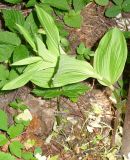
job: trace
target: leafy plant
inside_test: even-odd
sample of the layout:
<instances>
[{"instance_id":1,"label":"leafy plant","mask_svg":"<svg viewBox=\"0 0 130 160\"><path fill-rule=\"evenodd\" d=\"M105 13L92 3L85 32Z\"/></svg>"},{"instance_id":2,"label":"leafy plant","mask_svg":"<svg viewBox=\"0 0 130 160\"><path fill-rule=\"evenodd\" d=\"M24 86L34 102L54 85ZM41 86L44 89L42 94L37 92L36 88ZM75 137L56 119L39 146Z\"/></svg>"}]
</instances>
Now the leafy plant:
<instances>
[{"instance_id":1,"label":"leafy plant","mask_svg":"<svg viewBox=\"0 0 130 160\"><path fill-rule=\"evenodd\" d=\"M43 4L48 4L53 7L64 10L69 10L70 7L69 6L67 0L61 0L63 1L59 3L59 1L57 0L41 0L41 2L45 3Z\"/></svg>"},{"instance_id":2,"label":"leafy plant","mask_svg":"<svg viewBox=\"0 0 130 160\"><path fill-rule=\"evenodd\" d=\"M73 5L75 12L77 12L81 10L88 2L89 4L89 0L73 0Z\"/></svg>"},{"instance_id":3,"label":"leafy plant","mask_svg":"<svg viewBox=\"0 0 130 160\"><path fill-rule=\"evenodd\" d=\"M86 93L85 92L90 90L90 88L88 86L81 83L76 83L78 84L73 84L69 85L59 88L54 88L50 89L52 88L49 89L37 88L32 91L32 92L38 96L43 97L46 99L46 98L48 99L57 97L62 96L68 97L69 98L73 101L77 101L79 96L82 94Z\"/></svg>"},{"instance_id":4,"label":"leafy plant","mask_svg":"<svg viewBox=\"0 0 130 160\"><path fill-rule=\"evenodd\" d=\"M2 147L7 146L5 147L9 150L8 151L7 153L3 152L0 152L0 160L5 160L3 159L11 160L15 160L18 158L25 160L37 160L36 156L34 155L38 154L41 155L42 153L42 149L34 146L35 148L34 152L27 152L24 144L21 142L17 140L17 137L21 135L25 131L25 127L28 126L30 124L26 125L28 123L25 123L25 126L23 122L30 122L33 119L31 118L30 120L30 114L29 110L25 108L23 111L23 106L22 108L20 103L19 105L17 101L17 106L19 107L16 107L16 103L13 102L9 105L15 109L19 110L20 109L22 113L15 115L15 118L14 125L9 126L8 120L7 113L2 110L0 110L0 122L1 120L0 129L1 132L0 137L0 147ZM56 159L57 156L53 156L49 158L47 160ZM21 120L21 121L15 120L19 118L20 116ZM28 110L28 115L24 112ZM40 157L44 157L46 156L42 156ZM21 101L20 102L21 104Z\"/></svg>"},{"instance_id":5,"label":"leafy plant","mask_svg":"<svg viewBox=\"0 0 130 160\"><path fill-rule=\"evenodd\" d=\"M4 111L0 109L0 121L1 121L0 125L0 129L4 131L7 131L8 127L8 120L7 115Z\"/></svg>"},{"instance_id":6,"label":"leafy plant","mask_svg":"<svg viewBox=\"0 0 130 160\"><path fill-rule=\"evenodd\" d=\"M86 89L82 84L76 83L91 77L96 78L101 84L109 87L113 92L119 104L120 100L116 92L114 85L122 74L127 57L127 48L125 38L119 29L115 28L108 31L100 42L98 47L95 52L93 52L82 44L77 49L78 54L77 58L67 55L62 47L62 42L58 28L64 37L66 34L63 27L55 24L56 18L51 16L52 13L58 15L62 20L63 18L65 24L71 27L79 28L82 22L82 18L79 11L89 2L82 0L76 0L70 1L64 0L60 3L56 0L41 0L42 3L36 5L36 11L39 21L37 24L35 17L35 12L29 14L29 15L26 19L21 12L12 9L2 11L6 26L11 32L0 31L0 62L5 63L0 65L0 72L2 73L0 77L0 87L3 87L3 90L9 90L18 88L24 85L30 81L39 87L32 91L37 95L46 97L44 98L50 98L58 96L63 96L70 97L74 101L78 96L86 91ZM20 121L15 119L15 124L9 127L7 116L2 110L0 110L1 120L0 129L8 136L0 135L1 146L7 143L8 139L17 137L21 134L26 126L26 124ZM122 12L129 12L129 0L113 0L113 6L106 10L106 16L113 17ZM29 159L34 158L32 153L22 152L22 145L15 141L10 144L10 150L13 155L20 158ZM10 105L13 107L23 111L19 117L23 117L28 112L23 112L26 110L26 106L24 106L17 100ZM109 0L94 0L98 4L104 6L108 4ZM15 158L12 155L0 152L1 160L4 156L7 159ZM93 66L89 63L81 60L89 59L94 54L94 62ZM36 0L29 0L26 6L29 7L37 3ZM9 3L17 4L21 1L15 0L11 0ZM27 44L23 44L22 37L26 40ZM41 29L37 29L40 25ZM8 63L9 68L6 67ZM20 36L18 32L20 32Z\"/></svg>"},{"instance_id":7,"label":"leafy plant","mask_svg":"<svg viewBox=\"0 0 130 160\"><path fill-rule=\"evenodd\" d=\"M3 15L5 23L5 24L10 30L11 31L15 31L13 32L17 31L16 23L23 26L24 24L24 22L25 20L23 15L22 12L18 11L14 9L8 10L10 9L6 9L4 10L3 11Z\"/></svg>"},{"instance_id":8,"label":"leafy plant","mask_svg":"<svg viewBox=\"0 0 130 160\"><path fill-rule=\"evenodd\" d=\"M128 0L113 0L113 5L109 8L106 9L105 14L107 17L116 17L119 13L124 12L130 12L130 1Z\"/></svg>"},{"instance_id":9,"label":"leafy plant","mask_svg":"<svg viewBox=\"0 0 130 160\"><path fill-rule=\"evenodd\" d=\"M103 77L103 80L99 82L104 85L109 86L113 85L119 78L121 74L123 71L127 57L127 48L126 41L123 34L122 33L119 29L115 28L106 33L106 34L102 39L100 42L98 47L95 53L94 60L94 67L97 73ZM118 43L116 43L116 42L118 38Z\"/></svg>"},{"instance_id":10,"label":"leafy plant","mask_svg":"<svg viewBox=\"0 0 130 160\"><path fill-rule=\"evenodd\" d=\"M104 6L108 5L109 1L110 0L95 0L95 2L99 5Z\"/></svg>"},{"instance_id":11,"label":"leafy plant","mask_svg":"<svg viewBox=\"0 0 130 160\"><path fill-rule=\"evenodd\" d=\"M2 62L9 59L10 58L12 53L13 53L14 49L21 44L21 41L19 37L14 33L6 31L0 31L0 62ZM5 52L6 50L6 54Z\"/></svg>"},{"instance_id":12,"label":"leafy plant","mask_svg":"<svg viewBox=\"0 0 130 160\"><path fill-rule=\"evenodd\" d=\"M20 87L27 83L28 81L32 81L32 82L40 87L46 87L44 88L53 87L58 87L63 86L69 84L78 82L90 77L94 77L98 79L101 84L105 85L110 87L116 82L123 71L127 56L127 51L126 42L124 37L122 33L116 28L109 31L102 39L95 53L94 60L94 68L88 63L83 61L77 60L65 54L63 50L60 45L60 41L59 34L58 30L53 20L50 15L46 13L43 9L37 6L36 8L39 19L42 25L46 32L47 38L47 42L48 50L45 46L41 39L36 35L36 44L31 37L27 30L21 26L17 25L21 32L24 36L33 49L39 56L35 56L23 59L19 61L12 64L12 66L29 65L25 69L22 75L10 82L4 86L3 90L14 89ZM116 43L117 39L117 35L119 43ZM119 50L116 53L115 50ZM106 59L108 60L106 63ZM109 41L109 46L108 44ZM57 66L58 63L58 68Z\"/></svg>"},{"instance_id":13,"label":"leafy plant","mask_svg":"<svg viewBox=\"0 0 130 160\"><path fill-rule=\"evenodd\" d=\"M17 78L5 85L3 89L6 90L10 89L14 89L22 86L28 82L28 81L32 81L32 82L40 87L44 87L47 88L51 86L50 81L54 74L55 70L56 67L58 63L61 64L63 59L64 59L64 63L68 62L70 63L71 62L70 66L73 66L73 72L77 71L76 70L75 66L76 68L79 64L81 66L79 69L78 73L82 75L78 77L77 78L81 80L85 79L85 78L95 74L90 64L86 62L79 61L66 55L60 45L60 39L58 30L53 20L50 15L46 13L43 9L37 6L36 8L39 19L42 25L46 32L47 37L47 41L46 41L48 48L48 50L45 45L39 37L40 36L35 36L36 38L36 44L29 33L26 29L21 26L17 25L20 31L24 36L33 49L39 56L35 56L23 59L19 61L12 64L12 66L17 66L28 65L23 72L23 74ZM72 83L71 82L74 78L75 75L72 75L69 83L65 80L64 86L66 84ZM74 83L79 81L80 80L75 79ZM67 68L68 68L69 64L66 64ZM90 68L87 70L88 66Z\"/></svg>"},{"instance_id":14,"label":"leafy plant","mask_svg":"<svg viewBox=\"0 0 130 160\"><path fill-rule=\"evenodd\" d=\"M82 17L80 14L81 9L84 7L85 7L86 4L90 2L90 0L73 0L70 2L66 0L61 1L63 2L60 2L60 4L58 0L41 0L42 4L43 2L43 7L45 4L51 6L56 14L57 15L63 17L64 23L68 26L76 28L80 28L80 27L82 23L83 18Z\"/></svg>"},{"instance_id":15,"label":"leafy plant","mask_svg":"<svg viewBox=\"0 0 130 160\"><path fill-rule=\"evenodd\" d=\"M3 160L3 159L10 160L16 160L16 158L10 154L8 153L0 152L0 159Z\"/></svg>"},{"instance_id":16,"label":"leafy plant","mask_svg":"<svg viewBox=\"0 0 130 160\"><path fill-rule=\"evenodd\" d=\"M22 152L21 150L24 148L23 144L22 144L18 141L13 141L9 146L10 151L12 155L14 155L19 158L21 158Z\"/></svg>"},{"instance_id":17,"label":"leafy plant","mask_svg":"<svg viewBox=\"0 0 130 160\"><path fill-rule=\"evenodd\" d=\"M37 0L28 0L25 5L26 7L30 7L34 6L37 2ZM16 5L24 1L22 0L4 0L2 1L7 2L11 4Z\"/></svg>"},{"instance_id":18,"label":"leafy plant","mask_svg":"<svg viewBox=\"0 0 130 160\"><path fill-rule=\"evenodd\" d=\"M0 159L3 160L4 158L12 160L16 160L15 156L16 157L21 158L22 156L22 151L24 148L23 144L22 144L18 141L17 140L13 141L11 141L11 139L16 137L22 134L25 128L25 127L22 123L22 122L17 124L16 122L14 125L9 126L7 113L6 113L2 110L0 110L0 119L1 123L0 126L0 130L2 131L0 135L0 147L4 146L5 145L9 142L9 147L8 145L10 153L8 153L0 152Z\"/></svg>"},{"instance_id":19,"label":"leafy plant","mask_svg":"<svg viewBox=\"0 0 130 160\"><path fill-rule=\"evenodd\" d=\"M80 60L90 60L90 57L94 56L94 52L89 49L91 48L86 48L84 44L85 43L81 43L77 48L77 54L76 58Z\"/></svg>"},{"instance_id":20,"label":"leafy plant","mask_svg":"<svg viewBox=\"0 0 130 160\"><path fill-rule=\"evenodd\" d=\"M77 12L73 11L75 10L70 10L68 14L67 12L64 17L64 20L65 24L71 27L78 28L80 28L83 20L82 16L81 16L79 11Z\"/></svg>"},{"instance_id":21,"label":"leafy plant","mask_svg":"<svg viewBox=\"0 0 130 160\"><path fill-rule=\"evenodd\" d=\"M7 137L3 134L0 134L0 147L6 144L8 141Z\"/></svg>"},{"instance_id":22,"label":"leafy plant","mask_svg":"<svg viewBox=\"0 0 130 160\"><path fill-rule=\"evenodd\" d=\"M18 109L22 111L26 110L27 108L28 110L28 106L24 105L22 101L18 99L14 100L16 101L13 101L9 104L11 108L12 106L13 109L17 109L18 111Z\"/></svg>"}]
</instances>

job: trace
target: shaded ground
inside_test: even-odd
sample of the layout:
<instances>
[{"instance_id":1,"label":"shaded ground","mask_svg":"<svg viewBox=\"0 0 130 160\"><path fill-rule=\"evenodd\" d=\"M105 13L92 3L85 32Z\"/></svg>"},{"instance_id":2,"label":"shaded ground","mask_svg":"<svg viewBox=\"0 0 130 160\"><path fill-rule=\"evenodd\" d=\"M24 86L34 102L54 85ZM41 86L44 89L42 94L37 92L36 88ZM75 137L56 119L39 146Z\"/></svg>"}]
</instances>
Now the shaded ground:
<instances>
[{"instance_id":1,"label":"shaded ground","mask_svg":"<svg viewBox=\"0 0 130 160\"><path fill-rule=\"evenodd\" d=\"M24 104L28 105L33 116L33 119L31 123L27 128L26 131L20 138L24 143L29 139L36 141L36 146L40 146L45 154L46 155L53 155L60 154L61 159L74 159L76 160L82 157L83 158L91 157L91 155L95 157L100 157L95 159L100 159L102 153L104 157L105 149L110 149L110 139L109 135L111 131L111 122L113 117L113 113L111 110L111 105L105 93L106 92L101 91L97 89L93 89L93 90L80 97L78 103L73 103L65 98L61 98L60 105L61 111L57 112L56 108L57 108L56 100L46 101L29 94L25 97L23 97L23 91L26 92L25 86L20 94L16 96L23 98ZM61 122L59 126L56 125L56 116L60 116ZM11 114L15 114L12 108L7 107L7 111Z\"/></svg>"}]
</instances>

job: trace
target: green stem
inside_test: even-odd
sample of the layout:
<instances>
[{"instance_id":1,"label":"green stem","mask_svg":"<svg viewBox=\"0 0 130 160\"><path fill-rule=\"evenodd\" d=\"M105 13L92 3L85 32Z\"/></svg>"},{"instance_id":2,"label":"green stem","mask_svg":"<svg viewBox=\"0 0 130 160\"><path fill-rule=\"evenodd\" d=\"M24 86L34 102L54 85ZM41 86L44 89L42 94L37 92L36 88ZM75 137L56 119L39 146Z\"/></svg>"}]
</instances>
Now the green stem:
<instances>
[{"instance_id":1,"label":"green stem","mask_svg":"<svg viewBox=\"0 0 130 160\"><path fill-rule=\"evenodd\" d=\"M115 116L114 125L112 135L111 143L111 147L114 147L115 145L115 138L117 130L119 125L120 114L121 102L120 104L121 100L119 95L118 95L116 90L113 90L113 93L116 99L115 109L116 107Z\"/></svg>"},{"instance_id":2,"label":"green stem","mask_svg":"<svg viewBox=\"0 0 130 160\"><path fill-rule=\"evenodd\" d=\"M58 112L56 116L57 125L59 126L61 123L61 117L59 113L60 113L60 98L62 97L58 96L57 99L57 110Z\"/></svg>"}]
</instances>

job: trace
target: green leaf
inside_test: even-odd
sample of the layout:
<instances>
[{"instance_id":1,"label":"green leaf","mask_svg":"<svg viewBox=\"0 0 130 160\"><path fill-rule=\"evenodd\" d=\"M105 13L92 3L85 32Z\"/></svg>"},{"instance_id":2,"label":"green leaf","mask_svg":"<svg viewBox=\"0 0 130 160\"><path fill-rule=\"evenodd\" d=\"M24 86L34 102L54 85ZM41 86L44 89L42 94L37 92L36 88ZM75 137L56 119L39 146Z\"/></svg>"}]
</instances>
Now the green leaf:
<instances>
[{"instance_id":1,"label":"green leaf","mask_svg":"<svg viewBox=\"0 0 130 160\"><path fill-rule=\"evenodd\" d=\"M56 64L57 60L57 58L54 54L53 56L53 53L52 53L48 50L47 49L43 42L42 41L39 37L36 37L37 45L38 55L42 57L43 59L44 60L48 62L55 62Z\"/></svg>"},{"instance_id":2,"label":"green leaf","mask_svg":"<svg viewBox=\"0 0 130 160\"><path fill-rule=\"evenodd\" d=\"M24 25L24 22L25 20L23 15L22 12L14 9L6 9L1 12L3 12L3 16L5 23L6 26L12 31L16 31L17 29L16 23L17 24L18 24L22 26Z\"/></svg>"},{"instance_id":3,"label":"green leaf","mask_svg":"<svg viewBox=\"0 0 130 160\"><path fill-rule=\"evenodd\" d=\"M38 96L43 97L46 99L54 98L62 95L62 90L59 89L61 88L51 88L47 89L41 88L37 88L35 89L31 92Z\"/></svg>"},{"instance_id":4,"label":"green leaf","mask_svg":"<svg viewBox=\"0 0 130 160\"><path fill-rule=\"evenodd\" d=\"M27 107L29 106L24 105L23 102L17 99L16 100L11 102L9 105L11 107L15 109L23 111L29 108Z\"/></svg>"},{"instance_id":5,"label":"green leaf","mask_svg":"<svg viewBox=\"0 0 130 160\"><path fill-rule=\"evenodd\" d=\"M13 62L18 62L16 61L21 60L25 58L29 57L29 52L26 46L24 45L19 45L21 46L17 46L14 51L13 56Z\"/></svg>"},{"instance_id":6,"label":"green leaf","mask_svg":"<svg viewBox=\"0 0 130 160\"><path fill-rule=\"evenodd\" d=\"M113 0L113 2L117 5L121 5L123 2L123 0Z\"/></svg>"},{"instance_id":7,"label":"green leaf","mask_svg":"<svg viewBox=\"0 0 130 160\"><path fill-rule=\"evenodd\" d=\"M10 138L14 138L22 134L22 133L24 129L24 125L20 124L15 124L17 125L12 125L7 131L7 132L10 137Z\"/></svg>"},{"instance_id":8,"label":"green leaf","mask_svg":"<svg viewBox=\"0 0 130 160\"><path fill-rule=\"evenodd\" d=\"M69 10L69 6L67 2L67 0L64 0L60 1L60 2L59 4L59 0L42 0L43 3L48 4L53 7L63 10Z\"/></svg>"},{"instance_id":9,"label":"green leaf","mask_svg":"<svg viewBox=\"0 0 130 160\"><path fill-rule=\"evenodd\" d=\"M0 147L5 145L8 141L8 140L4 134L0 134Z\"/></svg>"},{"instance_id":10,"label":"green leaf","mask_svg":"<svg viewBox=\"0 0 130 160\"><path fill-rule=\"evenodd\" d=\"M23 149L24 145L23 147L23 143L22 145L19 141L13 141L9 146L10 152L11 154L17 156L15 157L21 158L22 151L20 150Z\"/></svg>"},{"instance_id":11,"label":"green leaf","mask_svg":"<svg viewBox=\"0 0 130 160\"><path fill-rule=\"evenodd\" d=\"M49 4L41 3L37 5L40 7L46 12L51 15L52 15L53 11L53 9Z\"/></svg>"},{"instance_id":12,"label":"green leaf","mask_svg":"<svg viewBox=\"0 0 130 160\"><path fill-rule=\"evenodd\" d=\"M16 160L16 158L10 154L8 153L0 152L0 160Z\"/></svg>"},{"instance_id":13,"label":"green leaf","mask_svg":"<svg viewBox=\"0 0 130 160\"><path fill-rule=\"evenodd\" d=\"M33 157L33 153L31 152L23 152L22 154L22 158L25 160L31 160L35 157Z\"/></svg>"},{"instance_id":14,"label":"green leaf","mask_svg":"<svg viewBox=\"0 0 130 160\"><path fill-rule=\"evenodd\" d=\"M4 1L12 4L16 4L21 2L21 0L4 0Z\"/></svg>"},{"instance_id":15,"label":"green leaf","mask_svg":"<svg viewBox=\"0 0 130 160\"><path fill-rule=\"evenodd\" d=\"M79 11L87 4L85 0L73 0L73 4L75 12Z\"/></svg>"},{"instance_id":16,"label":"green leaf","mask_svg":"<svg viewBox=\"0 0 130 160\"><path fill-rule=\"evenodd\" d=\"M0 64L0 80L7 79L9 75L9 72L7 68L6 70L6 67L4 65Z\"/></svg>"},{"instance_id":17,"label":"green leaf","mask_svg":"<svg viewBox=\"0 0 130 160\"><path fill-rule=\"evenodd\" d=\"M29 72L25 73L19 76L6 84L4 86L2 89L3 90L10 90L22 87L23 86L30 81L31 77L33 73L34 72Z\"/></svg>"},{"instance_id":18,"label":"green leaf","mask_svg":"<svg viewBox=\"0 0 130 160\"><path fill-rule=\"evenodd\" d=\"M65 24L71 27L78 28L80 28L83 20L82 15L81 17L80 12L74 12L74 10L70 10L72 11L69 11L69 13L66 13L64 17L64 20Z\"/></svg>"},{"instance_id":19,"label":"green leaf","mask_svg":"<svg viewBox=\"0 0 130 160\"><path fill-rule=\"evenodd\" d=\"M63 93L62 94L67 97L72 98L76 98L80 95L84 94L86 91L91 90L89 89L91 88L86 85L81 83L77 83L75 84L71 84L63 87Z\"/></svg>"},{"instance_id":20,"label":"green leaf","mask_svg":"<svg viewBox=\"0 0 130 160\"><path fill-rule=\"evenodd\" d=\"M47 13L40 7L36 6L36 9L39 20L42 26L45 30L47 37L47 45L49 50L57 57L59 54L59 48L60 40L59 33L58 29L55 24L54 21L51 16Z\"/></svg>"},{"instance_id":21,"label":"green leaf","mask_svg":"<svg viewBox=\"0 0 130 160\"><path fill-rule=\"evenodd\" d=\"M37 2L36 0L30 0L26 3L26 7L30 7L34 6Z\"/></svg>"},{"instance_id":22,"label":"green leaf","mask_svg":"<svg viewBox=\"0 0 130 160\"><path fill-rule=\"evenodd\" d=\"M42 155L42 149L40 147L36 147L34 151L34 155L38 154Z\"/></svg>"},{"instance_id":23,"label":"green leaf","mask_svg":"<svg viewBox=\"0 0 130 160\"><path fill-rule=\"evenodd\" d=\"M121 10L120 6L113 5L112 7L106 9L105 14L107 17L116 17L120 12L121 14Z\"/></svg>"},{"instance_id":24,"label":"green leaf","mask_svg":"<svg viewBox=\"0 0 130 160\"><path fill-rule=\"evenodd\" d=\"M29 57L29 53L28 48L24 45L19 45L21 46L17 46L14 51L13 53L12 60L13 58L13 63L26 58ZM25 68L25 66L19 66L15 67L15 70L19 72L17 73L22 73Z\"/></svg>"},{"instance_id":25,"label":"green leaf","mask_svg":"<svg viewBox=\"0 0 130 160\"><path fill-rule=\"evenodd\" d=\"M10 65L14 66L18 66L32 64L43 60L41 59L43 58L36 56L32 56L34 57L29 57L18 61L13 63L13 64Z\"/></svg>"},{"instance_id":26,"label":"green leaf","mask_svg":"<svg viewBox=\"0 0 130 160\"><path fill-rule=\"evenodd\" d=\"M85 47L84 43L80 43L79 47L77 47L77 52L79 55L83 55L85 51L86 47Z\"/></svg>"},{"instance_id":27,"label":"green leaf","mask_svg":"<svg viewBox=\"0 0 130 160\"><path fill-rule=\"evenodd\" d=\"M124 31L123 33L126 39L129 39L130 37L130 31Z\"/></svg>"},{"instance_id":28,"label":"green leaf","mask_svg":"<svg viewBox=\"0 0 130 160\"><path fill-rule=\"evenodd\" d=\"M32 76L31 81L32 82L38 86L41 87L45 88L49 88L50 86L50 84L49 83L54 73L54 68L49 68L47 69L35 72Z\"/></svg>"},{"instance_id":29,"label":"green leaf","mask_svg":"<svg viewBox=\"0 0 130 160\"><path fill-rule=\"evenodd\" d=\"M72 84L62 87L64 88L59 87L61 88L48 88L50 89L37 88L32 91L35 95L49 99L50 98L54 98L60 96L65 96L71 98L76 98L80 95L85 93L86 91L90 90L90 86L89 88L88 86L81 83L75 83L77 84Z\"/></svg>"},{"instance_id":30,"label":"green leaf","mask_svg":"<svg viewBox=\"0 0 130 160\"><path fill-rule=\"evenodd\" d=\"M51 62L52 63L43 61L38 61L38 62L28 65L24 71L24 73L27 72L32 72L36 71L37 72L48 68L52 68L55 67L56 64Z\"/></svg>"},{"instance_id":31,"label":"green leaf","mask_svg":"<svg viewBox=\"0 0 130 160\"><path fill-rule=\"evenodd\" d=\"M123 11L126 12L130 12L130 1L129 0L125 0L122 5Z\"/></svg>"},{"instance_id":32,"label":"green leaf","mask_svg":"<svg viewBox=\"0 0 130 160\"><path fill-rule=\"evenodd\" d=\"M0 44L4 44L16 46L20 45L21 42L18 36L14 33L6 31L0 31Z\"/></svg>"},{"instance_id":33,"label":"green leaf","mask_svg":"<svg viewBox=\"0 0 130 160\"><path fill-rule=\"evenodd\" d=\"M0 130L2 130L7 131L8 127L8 119L7 115L4 111L0 109Z\"/></svg>"},{"instance_id":34,"label":"green leaf","mask_svg":"<svg viewBox=\"0 0 130 160\"><path fill-rule=\"evenodd\" d=\"M69 33L65 28L65 25L61 23L56 23L57 26L61 37L66 37L70 34Z\"/></svg>"},{"instance_id":35,"label":"green leaf","mask_svg":"<svg viewBox=\"0 0 130 160\"><path fill-rule=\"evenodd\" d=\"M53 83L54 87L58 87L73 83L79 82L85 80L85 79L91 77L100 78L102 78L98 76L95 72L92 66L87 62L78 60L74 58L67 55L61 55L60 57L59 64L57 72L54 77L53 79Z\"/></svg>"},{"instance_id":36,"label":"green leaf","mask_svg":"<svg viewBox=\"0 0 130 160\"><path fill-rule=\"evenodd\" d=\"M37 23L36 18L36 14L32 12L27 16L25 23L24 24L25 29L26 27L26 31L27 29L29 33L34 35L34 34L38 32L38 27L36 21ZM35 19L35 20L34 21L34 19Z\"/></svg>"},{"instance_id":37,"label":"green leaf","mask_svg":"<svg viewBox=\"0 0 130 160\"><path fill-rule=\"evenodd\" d=\"M15 46L6 44L0 44L0 62L3 62L9 59L11 56L15 48Z\"/></svg>"},{"instance_id":38,"label":"green leaf","mask_svg":"<svg viewBox=\"0 0 130 160\"><path fill-rule=\"evenodd\" d=\"M14 79L18 77L19 75L16 71L15 69L11 69L11 71L9 73L9 78L8 76L9 81Z\"/></svg>"},{"instance_id":39,"label":"green leaf","mask_svg":"<svg viewBox=\"0 0 130 160\"><path fill-rule=\"evenodd\" d=\"M44 75L40 75L40 72L38 72L43 70L43 69L52 68L50 67L55 67L55 63L50 62L38 61L38 62L28 65L24 71L25 72L18 77L7 83L2 89L3 90L10 90L18 88L24 85L30 81L30 80L35 81L33 82L40 85L40 86L42 85L43 87L43 85L47 87L48 86L47 82L48 83L47 81L50 76L52 76L52 72L46 73L47 71L48 70L44 71L43 72L44 74L45 71L45 74L47 77L44 76ZM39 81L42 80L44 79L45 83L46 82L45 84L42 82ZM33 75L37 75L39 78L39 79L36 77ZM42 84L39 84L40 83Z\"/></svg>"},{"instance_id":40,"label":"green leaf","mask_svg":"<svg viewBox=\"0 0 130 160\"><path fill-rule=\"evenodd\" d=\"M97 49L95 53L94 60L94 68L99 75L103 77L103 79L107 81L108 82L102 81L99 82L102 84L108 86L113 85L118 79L122 73L124 68L127 57L127 48L126 41L123 34L119 29L115 28L107 32L103 38L101 40Z\"/></svg>"},{"instance_id":41,"label":"green leaf","mask_svg":"<svg viewBox=\"0 0 130 160\"><path fill-rule=\"evenodd\" d=\"M80 44L77 48L77 54L79 54L75 57L80 60L86 60L84 59L90 60L90 57L93 56L94 56L94 52L89 49L91 48L86 48L84 44L85 43L80 43Z\"/></svg>"},{"instance_id":42,"label":"green leaf","mask_svg":"<svg viewBox=\"0 0 130 160\"><path fill-rule=\"evenodd\" d=\"M17 28L18 27L20 32L22 33L20 34L24 34L23 35L26 40L30 45L33 49L33 50L37 52L35 44L33 40L33 39L28 31L23 27L17 24Z\"/></svg>"},{"instance_id":43,"label":"green leaf","mask_svg":"<svg viewBox=\"0 0 130 160\"><path fill-rule=\"evenodd\" d=\"M0 67L0 88L1 88L7 83L9 76L9 71L5 66L1 64Z\"/></svg>"},{"instance_id":44,"label":"green leaf","mask_svg":"<svg viewBox=\"0 0 130 160\"><path fill-rule=\"evenodd\" d=\"M109 1L110 0L95 0L95 2L99 5L104 6L108 5Z\"/></svg>"}]
</instances>

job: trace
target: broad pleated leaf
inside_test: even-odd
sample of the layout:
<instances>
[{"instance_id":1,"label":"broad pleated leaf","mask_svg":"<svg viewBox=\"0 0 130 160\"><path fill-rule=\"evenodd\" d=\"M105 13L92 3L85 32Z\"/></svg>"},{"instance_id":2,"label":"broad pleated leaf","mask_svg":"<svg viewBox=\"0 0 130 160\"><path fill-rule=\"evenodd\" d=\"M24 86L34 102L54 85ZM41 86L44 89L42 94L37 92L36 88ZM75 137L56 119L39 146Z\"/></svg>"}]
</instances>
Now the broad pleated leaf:
<instances>
[{"instance_id":1,"label":"broad pleated leaf","mask_svg":"<svg viewBox=\"0 0 130 160\"><path fill-rule=\"evenodd\" d=\"M58 87L73 83L79 82L86 79L86 78L93 77L98 78L96 77L100 78L96 73L95 75L94 70L92 66L88 63L84 61L81 61L66 55L61 55L60 58L59 63L58 70L53 79L53 83L54 87Z\"/></svg>"},{"instance_id":2,"label":"broad pleated leaf","mask_svg":"<svg viewBox=\"0 0 130 160\"><path fill-rule=\"evenodd\" d=\"M42 61L42 58L40 57L30 57L23 59L13 63L12 66L18 66L31 64L39 61Z\"/></svg>"},{"instance_id":3,"label":"broad pleated leaf","mask_svg":"<svg viewBox=\"0 0 130 160\"><path fill-rule=\"evenodd\" d=\"M32 72L37 71L37 72L48 68L55 67L55 63L51 63L53 62L49 63L51 62L40 61L29 65L28 65L24 71L25 72Z\"/></svg>"},{"instance_id":4,"label":"broad pleated leaf","mask_svg":"<svg viewBox=\"0 0 130 160\"><path fill-rule=\"evenodd\" d=\"M10 90L22 87L23 86L30 81L31 77L33 74L33 72L29 72L25 73L21 75L13 80L7 83L2 89L3 90Z\"/></svg>"},{"instance_id":5,"label":"broad pleated leaf","mask_svg":"<svg viewBox=\"0 0 130 160\"><path fill-rule=\"evenodd\" d=\"M56 26L52 17L40 7L36 6L36 9L39 20L42 26L45 30L47 37L47 41L48 49L57 56L59 55L59 46L60 40L58 28Z\"/></svg>"},{"instance_id":6,"label":"broad pleated leaf","mask_svg":"<svg viewBox=\"0 0 130 160\"><path fill-rule=\"evenodd\" d=\"M25 29L26 27L26 31L27 29L29 33L34 35L34 34L38 32L38 30L37 21L35 17L36 13L35 15L32 11L27 17L25 22L24 25Z\"/></svg>"},{"instance_id":7,"label":"broad pleated leaf","mask_svg":"<svg viewBox=\"0 0 130 160\"><path fill-rule=\"evenodd\" d=\"M45 45L39 37L36 37L37 45L38 55L42 57L43 59L44 60L50 62L56 62L57 61L57 57L48 50L47 49Z\"/></svg>"},{"instance_id":8,"label":"broad pleated leaf","mask_svg":"<svg viewBox=\"0 0 130 160\"><path fill-rule=\"evenodd\" d=\"M123 71L127 57L127 48L126 41L123 34L119 29L115 28L107 32L100 42L98 47L95 53L94 60L94 68L99 75L103 77L105 81L100 82L106 86L114 84L119 78L121 75ZM106 81L108 82L105 82Z\"/></svg>"},{"instance_id":9,"label":"broad pleated leaf","mask_svg":"<svg viewBox=\"0 0 130 160\"><path fill-rule=\"evenodd\" d=\"M18 27L20 32L22 33L20 34L24 34L23 35L26 40L30 45L33 49L35 51L36 51L36 47L34 42L33 39L28 31L23 27L17 24L17 28Z\"/></svg>"},{"instance_id":10,"label":"broad pleated leaf","mask_svg":"<svg viewBox=\"0 0 130 160\"><path fill-rule=\"evenodd\" d=\"M50 86L50 84L49 83L54 73L54 68L49 68L47 69L36 72L35 71L35 75L34 73L31 79L31 81L35 84L40 87L47 88L51 87Z\"/></svg>"}]
</instances>

